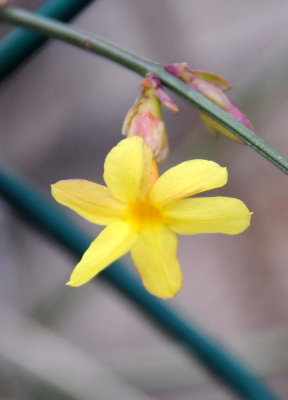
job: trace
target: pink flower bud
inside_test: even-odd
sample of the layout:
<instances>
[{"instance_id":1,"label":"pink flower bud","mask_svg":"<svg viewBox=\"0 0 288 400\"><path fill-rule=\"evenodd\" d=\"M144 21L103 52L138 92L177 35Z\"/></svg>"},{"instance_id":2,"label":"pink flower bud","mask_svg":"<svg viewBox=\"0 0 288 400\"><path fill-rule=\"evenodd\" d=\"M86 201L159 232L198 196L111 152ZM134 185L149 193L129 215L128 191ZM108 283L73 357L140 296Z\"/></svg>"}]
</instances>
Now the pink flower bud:
<instances>
[{"instance_id":1,"label":"pink flower bud","mask_svg":"<svg viewBox=\"0 0 288 400\"><path fill-rule=\"evenodd\" d=\"M221 77L217 75L202 71L195 71L189 70L186 63L179 63L166 66L165 69L170 73L174 75L183 81L188 85L227 112L241 123L253 131L253 128L250 122L244 114L223 92L231 87L230 83ZM220 133L236 141L243 143L242 140L237 137L221 125L203 113L199 113L203 122L212 130L218 133Z\"/></svg>"},{"instance_id":2,"label":"pink flower bud","mask_svg":"<svg viewBox=\"0 0 288 400\"><path fill-rule=\"evenodd\" d=\"M159 80L155 77L151 76L142 80L140 87L142 94L138 99L135 105L130 108L125 118L122 130L122 134L128 137L135 136L141 136L149 147L150 147L155 158L158 163L164 160L168 154L168 145L166 128L162 119L161 106L161 102L173 112L178 112L178 108L174 102L162 88Z\"/></svg>"},{"instance_id":3,"label":"pink flower bud","mask_svg":"<svg viewBox=\"0 0 288 400\"><path fill-rule=\"evenodd\" d=\"M161 84L158 78L153 75L150 75L150 76L142 80L140 84L140 88L142 92L143 96L145 91L149 89L153 89L155 94L161 103L167 107L168 109L174 113L178 113L179 111L178 107L177 106L170 96L166 93Z\"/></svg>"}]
</instances>

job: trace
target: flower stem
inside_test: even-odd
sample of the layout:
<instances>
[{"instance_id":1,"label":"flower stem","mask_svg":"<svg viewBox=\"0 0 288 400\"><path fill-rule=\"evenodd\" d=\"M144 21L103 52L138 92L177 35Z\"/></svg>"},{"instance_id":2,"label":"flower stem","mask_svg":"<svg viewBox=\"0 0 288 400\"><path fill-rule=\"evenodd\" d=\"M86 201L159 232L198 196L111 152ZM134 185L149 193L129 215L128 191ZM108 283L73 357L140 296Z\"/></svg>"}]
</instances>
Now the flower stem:
<instances>
[{"instance_id":1,"label":"flower stem","mask_svg":"<svg viewBox=\"0 0 288 400\"><path fill-rule=\"evenodd\" d=\"M151 73L156 75L164 85L194 105L202 112L210 117L222 125L245 142L257 152L288 175L288 159L254 133L212 102L164 70L163 66L137 56L106 41L101 38L79 30L66 24L17 8L9 7L4 7L0 9L0 20L29 29L39 34L51 37L66 42L90 52L100 55L117 63L144 76ZM4 58L1 52L1 43L0 46L0 58ZM0 66L0 76L1 74L1 64Z\"/></svg>"},{"instance_id":2,"label":"flower stem","mask_svg":"<svg viewBox=\"0 0 288 400\"><path fill-rule=\"evenodd\" d=\"M49 39L49 37L39 35L36 33L20 28L16 28L10 33L5 36L0 42L0 57L1 61L0 66L0 81L4 79L16 69ZM70 20L92 2L92 0L46 0L40 7L35 10L36 14L55 19L63 22L67 22ZM0 7L2 5L0 0Z\"/></svg>"}]
</instances>

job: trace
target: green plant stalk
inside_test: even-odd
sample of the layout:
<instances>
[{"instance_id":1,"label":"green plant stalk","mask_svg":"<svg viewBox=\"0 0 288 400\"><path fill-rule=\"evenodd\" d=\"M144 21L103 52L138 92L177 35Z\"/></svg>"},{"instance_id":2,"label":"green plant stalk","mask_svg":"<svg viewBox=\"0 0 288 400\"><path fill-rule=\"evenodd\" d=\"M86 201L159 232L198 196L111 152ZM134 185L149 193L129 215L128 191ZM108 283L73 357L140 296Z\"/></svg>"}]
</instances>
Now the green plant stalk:
<instances>
[{"instance_id":1,"label":"green plant stalk","mask_svg":"<svg viewBox=\"0 0 288 400\"><path fill-rule=\"evenodd\" d=\"M31 55L43 45L46 43L49 37L40 36L33 32L20 28L16 28L2 39L0 43L0 80L4 79L10 74ZM75 15L92 2L92 0L48 0L35 11L36 14L41 15L58 20L63 22L67 22L72 19Z\"/></svg>"},{"instance_id":2,"label":"green plant stalk","mask_svg":"<svg viewBox=\"0 0 288 400\"><path fill-rule=\"evenodd\" d=\"M288 159L254 133L216 105L175 77L170 74L159 64L141 58L98 37L71 27L69 25L52 20L17 8L7 7L0 8L0 20L16 25L24 27L41 35L48 36L68 43L111 60L143 76L150 74L155 74L161 81L164 85L191 103L204 113L222 125L238 137L245 142L257 152L285 173L288 174ZM3 57L0 45L0 59ZM1 62L0 64L0 76L1 74Z\"/></svg>"}]
</instances>

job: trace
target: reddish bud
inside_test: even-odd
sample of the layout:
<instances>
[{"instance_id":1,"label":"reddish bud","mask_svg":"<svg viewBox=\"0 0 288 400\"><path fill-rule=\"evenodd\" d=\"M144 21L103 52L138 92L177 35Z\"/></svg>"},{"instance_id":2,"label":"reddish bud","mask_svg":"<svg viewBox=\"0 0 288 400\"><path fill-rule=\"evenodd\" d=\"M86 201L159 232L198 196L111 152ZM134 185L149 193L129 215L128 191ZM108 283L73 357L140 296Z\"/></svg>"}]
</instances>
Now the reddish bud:
<instances>
[{"instance_id":1,"label":"reddish bud","mask_svg":"<svg viewBox=\"0 0 288 400\"><path fill-rule=\"evenodd\" d=\"M232 86L224 79L217 75L206 72L189 70L186 63L179 63L166 66L165 69L169 72L183 81L189 86L213 102L232 116L241 123L253 131L252 125L242 111L225 95L223 91L227 90ZM219 132L236 141L243 143L241 140L221 125L209 117L201 113L200 112L201 119L209 128L218 133Z\"/></svg>"},{"instance_id":2,"label":"reddish bud","mask_svg":"<svg viewBox=\"0 0 288 400\"><path fill-rule=\"evenodd\" d=\"M161 102L173 112L177 112L178 108L172 100L162 88L159 80L155 77L151 76L142 80L140 87L142 94L137 101L135 105L130 108L125 118L122 130L122 134L129 137L132 136L141 136L151 149L155 159L158 163L164 160L168 154L168 147L166 127L162 119L161 110Z\"/></svg>"}]
</instances>

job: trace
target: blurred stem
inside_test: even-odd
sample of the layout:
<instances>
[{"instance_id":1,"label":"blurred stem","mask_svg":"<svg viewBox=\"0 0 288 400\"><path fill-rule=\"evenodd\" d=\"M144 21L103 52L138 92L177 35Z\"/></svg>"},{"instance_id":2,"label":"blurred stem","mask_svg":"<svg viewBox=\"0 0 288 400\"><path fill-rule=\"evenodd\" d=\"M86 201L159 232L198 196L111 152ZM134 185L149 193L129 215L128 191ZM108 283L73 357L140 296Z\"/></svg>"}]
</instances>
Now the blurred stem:
<instances>
[{"instance_id":1,"label":"blurred stem","mask_svg":"<svg viewBox=\"0 0 288 400\"><path fill-rule=\"evenodd\" d=\"M8 7L4 7L0 9L0 20L29 29L43 35L55 38L71 44L93 53L100 55L117 63L144 76L148 74L155 74L161 81L164 85L191 103L204 113L222 125L250 146L257 152L288 175L288 159L250 130L203 96L164 70L162 65L146 60L116 46L96 36L78 30L66 24L25 11L18 8ZM2 53L0 48L0 58L4 58Z\"/></svg>"},{"instance_id":2,"label":"blurred stem","mask_svg":"<svg viewBox=\"0 0 288 400\"><path fill-rule=\"evenodd\" d=\"M20 28L16 28L10 33L5 36L0 42L0 60L1 58L0 67L0 81L7 77L10 74L24 62L31 55L44 44L49 38L45 36L41 36L28 30ZM48 0L44 2L43 1L40 7L36 9L35 13L44 16L58 20L63 22L67 22L76 16L81 11L90 4L93 0ZM1 0L0 1L0 7L1 5Z\"/></svg>"}]
</instances>

